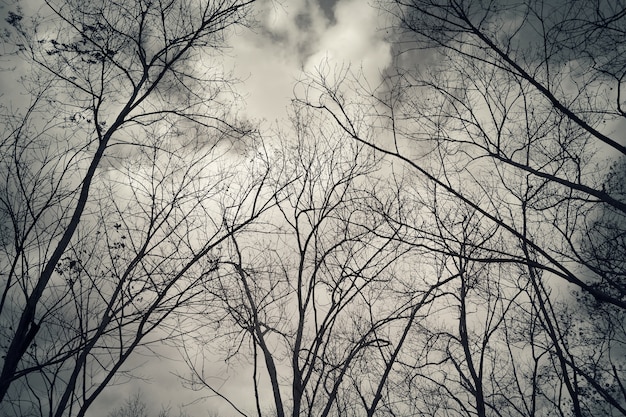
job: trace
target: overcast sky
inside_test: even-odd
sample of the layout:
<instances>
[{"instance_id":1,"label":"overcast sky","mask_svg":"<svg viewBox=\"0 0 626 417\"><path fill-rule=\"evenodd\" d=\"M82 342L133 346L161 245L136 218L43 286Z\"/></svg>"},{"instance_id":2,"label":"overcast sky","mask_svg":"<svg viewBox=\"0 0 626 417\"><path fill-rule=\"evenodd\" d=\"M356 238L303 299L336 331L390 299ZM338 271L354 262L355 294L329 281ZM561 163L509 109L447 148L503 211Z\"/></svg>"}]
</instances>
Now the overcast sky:
<instances>
[{"instance_id":1,"label":"overcast sky","mask_svg":"<svg viewBox=\"0 0 626 417\"><path fill-rule=\"evenodd\" d=\"M296 81L303 78L305 72L314 72L322 63L330 68L348 65L360 72L374 85L381 80L381 74L391 63L391 44L385 40L381 13L367 0L261 0L255 6L257 25L249 29L238 28L229 40L230 48L226 50L224 65L226 70L231 69L241 82L235 88L242 96L242 116L263 122L263 127L270 128L273 123L286 117ZM162 405L172 407L172 416L177 417L179 405L187 405L210 393L205 391L198 393L182 388L180 380L172 373L186 371L185 365L153 357L135 355L130 367L136 366L137 374L146 379L107 388L90 411L89 416L105 416L123 403L124 399L140 391L156 417ZM223 380L223 392L242 406L254 407L254 398L245 398L254 391L248 386L252 369L243 365L227 364L217 358L214 370L216 386ZM0 90L9 104L15 108L28 104L28 96L17 92L20 87L16 80L28 69L13 61L6 60L0 63ZM237 415L223 400L214 399L200 402L185 409L191 417L206 416L209 411L222 417ZM34 15L43 6L41 0L27 0L19 4L25 16ZM0 0L0 31L7 25L5 19L13 3ZM176 351L160 352L173 357ZM269 383L266 394L271 398Z\"/></svg>"},{"instance_id":2,"label":"overcast sky","mask_svg":"<svg viewBox=\"0 0 626 417\"><path fill-rule=\"evenodd\" d=\"M334 67L344 68L348 65L370 85L375 86L381 81L383 72L392 64L392 45L386 38L389 15L383 15L375 6L376 0L260 0L254 5L257 24L249 29L239 28L233 31L224 60L225 70L231 69L240 83L234 87L242 97L240 116L262 122L262 128L270 129L275 121L281 122L287 115L297 82L323 65L332 75ZM209 391L193 392L185 388L175 373L185 374L189 372L184 363L164 358L177 356L176 350L159 345L154 349L163 356L135 354L128 367L136 369L135 374L144 379L135 379L128 383L108 387L87 415L96 417L103 416L122 405L124 400L140 391L151 410L151 415L156 417L161 406L170 406L173 410L169 417L178 417L178 406L183 406L190 417L211 416L225 417L238 415L224 400L217 398L203 398L211 395ZM254 410L254 390L250 387L252 367L247 363L227 362L216 354L214 363L207 363L206 373L215 376L211 381L223 394L247 411ZM18 87L14 80L24 69L11 67L10 61L1 68L11 68L10 72L0 73L0 90L14 102L20 103L20 97L13 93ZM265 394L266 404L271 404L271 389L266 376L260 391ZM24 0L30 8L42 0ZM617 131L616 124L604 128ZM208 329L207 337L213 337ZM33 12L25 9L26 15ZM21 100L26 100L27 95L23 95ZM204 65L215 65L211 62Z\"/></svg>"},{"instance_id":3,"label":"overcast sky","mask_svg":"<svg viewBox=\"0 0 626 417\"><path fill-rule=\"evenodd\" d=\"M237 76L244 81L238 88L245 98L246 115L271 122L283 116L293 94L294 81L301 78L303 72L314 71L321 63L327 63L331 66L349 64L356 68L362 68L364 76L373 84L380 79L380 74L391 62L391 45L384 39L380 12L364 0L284 0L275 3L263 2L259 8L259 27L251 31L242 32L231 39L233 49L230 53Z\"/></svg>"},{"instance_id":4,"label":"overcast sky","mask_svg":"<svg viewBox=\"0 0 626 417\"><path fill-rule=\"evenodd\" d=\"M236 34L229 41L231 46L225 58L226 70L230 67L241 82L236 89L244 98L242 113L247 117L262 121L265 128L286 116L296 81L302 78L305 72L313 72L321 64L333 66L349 65L363 74L373 86L381 80L381 74L391 63L391 44L384 39L385 31L381 13L366 0L275 0L258 3L256 8L258 21L257 27L247 30L238 29ZM135 356L134 364L142 366L140 372L146 381L110 387L104 392L92 410L94 416L103 415L122 402L124 398L140 390L155 416L161 405L172 406L172 417L178 417L178 407L208 395L209 391L195 393L183 388L173 372L186 372L185 365L157 358ZM249 386L252 370L250 366L233 363L228 364L217 358L214 367L216 388L223 381L222 392L242 406L252 410L254 406L253 389ZM207 412L214 412L221 417L238 415L222 400L215 398L202 401L184 408L191 417L207 416ZM268 398L272 396L268 382L266 389ZM171 356L177 355L173 350Z\"/></svg>"}]
</instances>

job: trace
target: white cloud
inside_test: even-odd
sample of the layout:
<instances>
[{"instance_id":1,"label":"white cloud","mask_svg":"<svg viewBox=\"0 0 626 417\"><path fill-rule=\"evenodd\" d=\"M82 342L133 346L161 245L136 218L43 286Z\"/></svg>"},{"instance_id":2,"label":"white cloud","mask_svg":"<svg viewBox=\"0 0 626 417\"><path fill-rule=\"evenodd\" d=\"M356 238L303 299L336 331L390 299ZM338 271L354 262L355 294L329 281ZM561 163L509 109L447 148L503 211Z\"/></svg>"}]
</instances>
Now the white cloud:
<instances>
[{"instance_id":1,"label":"white cloud","mask_svg":"<svg viewBox=\"0 0 626 417\"><path fill-rule=\"evenodd\" d=\"M337 3L335 7L336 24L323 33L320 40L319 49L316 54L312 55L307 62L307 69L316 68L324 60L329 60L331 64L348 64L362 67L364 75L368 81L374 82L380 79L380 74L391 62L391 45L383 39L382 34L377 30L380 26L380 17L377 10L367 5L361 0L344 0Z\"/></svg>"},{"instance_id":2,"label":"white cloud","mask_svg":"<svg viewBox=\"0 0 626 417\"><path fill-rule=\"evenodd\" d=\"M261 27L252 32L242 33L232 39L232 64L237 75L244 81L238 88L245 98L245 112L249 117L272 121L283 117L293 95L293 90L296 80L301 79L303 71L313 71L322 64L327 64L331 67L350 64L354 70L361 69L368 81L374 84L380 80L380 74L391 62L391 46L377 29L380 25L378 11L361 0L340 0L335 5L335 20L332 24L316 1L294 0L282 4L264 3L259 14Z\"/></svg>"}]
</instances>

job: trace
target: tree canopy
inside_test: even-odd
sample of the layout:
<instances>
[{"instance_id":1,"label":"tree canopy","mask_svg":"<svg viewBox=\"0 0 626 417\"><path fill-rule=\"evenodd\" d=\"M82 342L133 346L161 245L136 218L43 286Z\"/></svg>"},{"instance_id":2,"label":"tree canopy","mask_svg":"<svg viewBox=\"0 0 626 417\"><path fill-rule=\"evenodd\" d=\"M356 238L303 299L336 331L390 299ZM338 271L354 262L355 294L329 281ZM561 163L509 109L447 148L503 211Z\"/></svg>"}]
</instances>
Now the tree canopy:
<instances>
[{"instance_id":1,"label":"tree canopy","mask_svg":"<svg viewBox=\"0 0 626 417\"><path fill-rule=\"evenodd\" d=\"M622 1L472 0L379 0L373 5L381 25L375 28L394 54L375 79L356 64L334 66L331 55L299 75L287 115L270 126L245 114L234 74L224 65L230 47L248 30L264 33L276 21L264 21L261 13L288 7L280 2L245 0L94 1L44 0L39 10L8 6L2 62L28 69L19 79L20 96L9 95L2 106L0 145L0 340L0 414L36 416L147 415L158 410L138 394L100 411L97 401L115 385L140 381L142 367L136 359L166 355L181 361L176 372L183 387L223 406L227 416L521 416L626 416L626 187L625 154L626 3ZM314 25L313 15L291 17L305 36ZM338 1L335 20L325 23L337 30L348 6ZM269 37L277 46L290 43L287 33L273 32ZM227 379L218 363L246 375ZM326 3L317 20L329 14ZM299 53L308 49L298 39Z\"/></svg>"}]
</instances>

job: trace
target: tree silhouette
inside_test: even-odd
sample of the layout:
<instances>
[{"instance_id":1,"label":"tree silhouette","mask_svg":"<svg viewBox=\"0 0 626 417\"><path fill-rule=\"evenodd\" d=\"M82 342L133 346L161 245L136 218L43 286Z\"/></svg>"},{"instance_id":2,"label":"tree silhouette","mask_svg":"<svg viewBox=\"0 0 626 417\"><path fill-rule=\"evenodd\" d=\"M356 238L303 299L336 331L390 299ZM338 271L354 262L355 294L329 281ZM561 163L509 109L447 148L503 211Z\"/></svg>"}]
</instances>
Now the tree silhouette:
<instances>
[{"instance_id":1,"label":"tree silhouette","mask_svg":"<svg viewBox=\"0 0 626 417\"><path fill-rule=\"evenodd\" d=\"M3 363L0 378L0 401L5 412L27 413L30 406L43 415L82 415L106 385L110 383L134 350L158 329L165 337L176 330L167 326L168 316L191 303L210 273L204 270L215 245L243 228L267 208L268 201L258 198L264 175L258 167L244 178L220 168L220 156L228 153L229 144L253 134L249 128L235 122L228 104L229 80L218 68L199 67L196 60L219 53L230 27L243 24L252 1L160 2L85 2L49 0L38 16L25 16L17 9L6 20L12 26L5 39L30 72L21 79L32 100L23 113L4 112L5 127L1 139L3 237L1 314L3 339ZM230 194L216 192L228 186L233 190Z\"/></svg>"},{"instance_id":2,"label":"tree silhouette","mask_svg":"<svg viewBox=\"0 0 626 417\"><path fill-rule=\"evenodd\" d=\"M625 150L618 126L623 123L623 55L611 46L623 41L624 5L612 2L474 2L458 0L424 1L379 1L379 5L394 17L392 31L397 41L396 70L388 73L385 82L373 91L348 71L330 76L324 70L311 75L300 101L325 113L352 139L405 165L412 174L419 200L435 220L407 224L401 217L395 221L413 229L404 239L413 245L426 245L453 258L457 269L465 265L476 270L465 279L491 282L491 290L481 289L482 298L499 286L510 290L494 292L486 303L468 297L473 287L461 284L452 302L459 310L458 331L426 329L425 334L445 345L439 360L449 364L437 378L424 371L418 360L404 370L412 381L405 389L417 396L421 382L448 402L436 404L418 396L411 404L437 415L452 412L461 415L582 415L624 414L623 361L616 356L625 338L620 324L626 307L623 285L623 244L626 207L621 187L612 181ZM492 323L471 334L467 314L485 310ZM459 225L468 225L476 218L478 235L459 249ZM485 364L490 362L504 372L491 374ZM502 367L508 349L513 367ZM424 346L426 364L434 354ZM454 391L452 381L466 392ZM512 408L504 413L504 403Z\"/></svg>"}]
</instances>

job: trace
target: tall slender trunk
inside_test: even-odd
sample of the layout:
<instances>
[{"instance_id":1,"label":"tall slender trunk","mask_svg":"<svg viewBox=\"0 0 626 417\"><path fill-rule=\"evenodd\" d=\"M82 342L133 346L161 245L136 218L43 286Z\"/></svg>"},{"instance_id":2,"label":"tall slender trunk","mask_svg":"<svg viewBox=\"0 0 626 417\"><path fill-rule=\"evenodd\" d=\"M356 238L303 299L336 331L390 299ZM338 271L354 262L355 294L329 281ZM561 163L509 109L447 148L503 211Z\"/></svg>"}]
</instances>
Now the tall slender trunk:
<instances>
[{"instance_id":1,"label":"tall slender trunk","mask_svg":"<svg viewBox=\"0 0 626 417\"><path fill-rule=\"evenodd\" d=\"M53 253L47 262L32 292L28 297L16 330L6 354L0 378L0 402L2 402L15 378L16 371L25 353L37 334L40 324L36 323L36 310L39 302L51 278L56 266L69 244L78 227L88 199L93 178L105 151L108 140L111 136L113 130L110 130L102 139L83 180L79 197L71 219Z\"/></svg>"}]
</instances>

